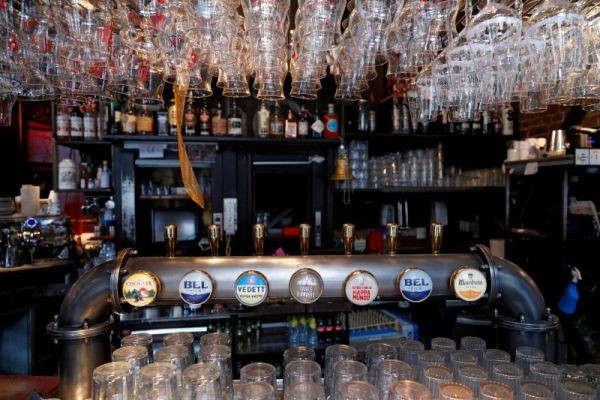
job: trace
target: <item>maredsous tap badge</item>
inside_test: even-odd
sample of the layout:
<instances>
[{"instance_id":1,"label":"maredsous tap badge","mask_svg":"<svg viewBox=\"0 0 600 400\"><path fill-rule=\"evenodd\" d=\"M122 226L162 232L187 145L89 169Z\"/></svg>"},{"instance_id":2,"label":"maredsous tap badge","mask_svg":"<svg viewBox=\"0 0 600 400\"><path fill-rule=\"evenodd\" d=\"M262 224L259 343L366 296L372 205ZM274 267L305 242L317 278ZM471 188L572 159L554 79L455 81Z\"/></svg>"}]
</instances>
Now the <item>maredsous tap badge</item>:
<instances>
[{"instance_id":1,"label":"maredsous tap badge","mask_svg":"<svg viewBox=\"0 0 600 400\"><path fill-rule=\"evenodd\" d=\"M260 273L256 271L246 271L237 278L235 284L235 296L240 303L247 306L256 306L262 303L268 297L269 288L267 279Z\"/></svg>"},{"instance_id":2,"label":"maredsous tap badge","mask_svg":"<svg viewBox=\"0 0 600 400\"><path fill-rule=\"evenodd\" d=\"M431 295L433 288L433 283L431 277L423 270L415 268L409 268L400 273L398 284L400 292L403 298L409 302L418 303L426 300Z\"/></svg>"},{"instance_id":3,"label":"maredsous tap badge","mask_svg":"<svg viewBox=\"0 0 600 400\"><path fill-rule=\"evenodd\" d=\"M483 297L487 289L487 281L485 275L479 270L472 268L463 268L455 271L451 279L451 286L456 296L462 300L472 302L478 300Z\"/></svg>"},{"instance_id":4,"label":"maredsous tap badge","mask_svg":"<svg viewBox=\"0 0 600 400\"><path fill-rule=\"evenodd\" d=\"M203 271L199 270L194 270L184 275L179 284L179 295L183 301L191 305L201 305L208 301L213 293L214 285L211 277Z\"/></svg>"},{"instance_id":5,"label":"maredsous tap badge","mask_svg":"<svg viewBox=\"0 0 600 400\"><path fill-rule=\"evenodd\" d=\"M149 305L154 302L160 289L160 282L158 277L151 272L141 271L137 271L126 278L122 286L123 295L127 303L136 307L141 307Z\"/></svg>"},{"instance_id":6,"label":"maredsous tap badge","mask_svg":"<svg viewBox=\"0 0 600 400\"><path fill-rule=\"evenodd\" d=\"M350 274L346 280L345 287L345 293L348 300L354 304L361 306L368 305L376 299L378 294L378 285L377 281L373 275L366 271L362 271L358 270Z\"/></svg>"}]
</instances>

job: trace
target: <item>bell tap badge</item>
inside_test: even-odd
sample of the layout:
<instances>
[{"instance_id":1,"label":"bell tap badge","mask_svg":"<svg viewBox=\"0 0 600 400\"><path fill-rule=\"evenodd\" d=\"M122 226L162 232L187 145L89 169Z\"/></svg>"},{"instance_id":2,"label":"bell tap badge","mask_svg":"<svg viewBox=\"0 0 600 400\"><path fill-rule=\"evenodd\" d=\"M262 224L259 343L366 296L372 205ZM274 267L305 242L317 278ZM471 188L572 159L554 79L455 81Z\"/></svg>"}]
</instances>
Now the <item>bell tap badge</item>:
<instances>
[{"instance_id":1,"label":"bell tap badge","mask_svg":"<svg viewBox=\"0 0 600 400\"><path fill-rule=\"evenodd\" d=\"M183 301L191 305L201 305L207 302L210 298L214 289L214 285L211 277L203 271L199 270L194 270L184 275L179 284L179 295Z\"/></svg>"},{"instance_id":2,"label":"bell tap badge","mask_svg":"<svg viewBox=\"0 0 600 400\"><path fill-rule=\"evenodd\" d=\"M487 287L487 281L485 275L479 270L472 268L463 268L456 271L453 275L451 281L451 285L455 294L459 299L470 302L478 300L485 294Z\"/></svg>"},{"instance_id":3,"label":"bell tap badge","mask_svg":"<svg viewBox=\"0 0 600 400\"><path fill-rule=\"evenodd\" d=\"M141 307L149 305L154 302L160 290L160 282L158 277L151 272L141 271L137 271L126 278L122 286L122 290L125 301L129 304L136 307Z\"/></svg>"},{"instance_id":4,"label":"bell tap badge","mask_svg":"<svg viewBox=\"0 0 600 400\"><path fill-rule=\"evenodd\" d=\"M256 306L262 303L267 298L269 290L268 282L264 275L256 271L246 271L237 278L235 282L235 296L240 303L247 306Z\"/></svg>"},{"instance_id":5,"label":"bell tap badge","mask_svg":"<svg viewBox=\"0 0 600 400\"><path fill-rule=\"evenodd\" d=\"M346 280L345 287L345 293L348 300L353 304L361 306L368 305L376 299L378 295L378 284L376 279L370 272L364 271L355 271L350 274Z\"/></svg>"},{"instance_id":6,"label":"bell tap badge","mask_svg":"<svg viewBox=\"0 0 600 400\"><path fill-rule=\"evenodd\" d=\"M403 298L409 302L418 303L425 301L431 295L433 288L433 283L431 277L423 270L415 268L408 268L399 274L398 284L400 292Z\"/></svg>"}]
</instances>

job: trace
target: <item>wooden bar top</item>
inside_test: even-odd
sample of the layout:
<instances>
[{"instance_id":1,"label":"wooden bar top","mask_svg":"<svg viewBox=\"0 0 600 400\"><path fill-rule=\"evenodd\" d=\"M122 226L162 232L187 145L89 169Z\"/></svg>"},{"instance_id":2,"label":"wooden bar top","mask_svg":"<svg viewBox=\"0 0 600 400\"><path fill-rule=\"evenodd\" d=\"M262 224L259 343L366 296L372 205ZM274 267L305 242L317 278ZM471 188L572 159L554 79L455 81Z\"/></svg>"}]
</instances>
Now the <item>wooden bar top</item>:
<instances>
[{"instance_id":1,"label":"wooden bar top","mask_svg":"<svg viewBox=\"0 0 600 400\"><path fill-rule=\"evenodd\" d=\"M45 398L50 398L56 395L58 390L59 378L56 376L31 376L9 375L0 375L0 400L27 400L35 392L37 392Z\"/></svg>"}]
</instances>

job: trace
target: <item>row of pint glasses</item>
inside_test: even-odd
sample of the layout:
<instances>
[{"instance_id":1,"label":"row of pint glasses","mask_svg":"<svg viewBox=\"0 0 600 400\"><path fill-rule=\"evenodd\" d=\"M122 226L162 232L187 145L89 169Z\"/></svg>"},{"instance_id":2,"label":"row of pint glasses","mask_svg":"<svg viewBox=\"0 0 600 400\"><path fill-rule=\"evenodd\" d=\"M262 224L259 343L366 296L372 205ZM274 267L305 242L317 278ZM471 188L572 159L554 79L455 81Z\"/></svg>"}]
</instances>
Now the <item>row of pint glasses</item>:
<instances>
[{"instance_id":1,"label":"row of pint glasses","mask_svg":"<svg viewBox=\"0 0 600 400\"><path fill-rule=\"evenodd\" d=\"M513 363L508 352L487 347L486 340L472 336L463 336L458 344L450 338L440 337L433 338L428 349L419 340L403 339L393 345L388 343L371 343L360 351L350 345L338 344L325 348L324 369L316 360L315 349L300 346L288 348L283 354L283 385L278 384L275 366L262 362L248 363L241 368L239 381L232 381L231 354L231 340L228 334L216 332L202 335L196 363L193 335L186 333L176 333L165 336L163 347L153 351L151 335L142 333L122 338L122 347L113 351L113 361L95 368L93 375L93 400L133 399L188 400L275 400L283 389L283 400L423 400L436 399L459 400L465 399L504 400L518 399L529 400L596 400L600 389L600 364L570 365L558 365L545 360L545 353L536 347L517 347Z\"/></svg>"}]
</instances>

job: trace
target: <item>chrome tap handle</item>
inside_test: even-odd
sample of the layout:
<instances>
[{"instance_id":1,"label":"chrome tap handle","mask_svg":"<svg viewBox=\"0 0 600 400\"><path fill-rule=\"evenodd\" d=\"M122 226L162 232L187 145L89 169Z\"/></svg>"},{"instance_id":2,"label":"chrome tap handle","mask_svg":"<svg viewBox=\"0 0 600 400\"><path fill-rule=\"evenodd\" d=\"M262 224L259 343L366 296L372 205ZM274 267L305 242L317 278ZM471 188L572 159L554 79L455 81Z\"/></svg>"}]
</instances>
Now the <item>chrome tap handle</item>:
<instances>
[{"instance_id":1,"label":"chrome tap handle","mask_svg":"<svg viewBox=\"0 0 600 400\"><path fill-rule=\"evenodd\" d=\"M169 224L164 226L164 234L167 257L175 257L175 251L177 240L177 225L173 224Z\"/></svg>"},{"instance_id":2,"label":"chrome tap handle","mask_svg":"<svg viewBox=\"0 0 600 400\"><path fill-rule=\"evenodd\" d=\"M212 256L218 256L219 254L220 236L220 230L219 226L215 224L211 224L208 228L208 237Z\"/></svg>"},{"instance_id":3,"label":"chrome tap handle","mask_svg":"<svg viewBox=\"0 0 600 400\"><path fill-rule=\"evenodd\" d=\"M344 247L344 251L345 255L351 255L353 251L354 241L354 237L355 225L348 223L342 225L342 238Z\"/></svg>"},{"instance_id":4,"label":"chrome tap handle","mask_svg":"<svg viewBox=\"0 0 600 400\"><path fill-rule=\"evenodd\" d=\"M398 238L399 228L397 224L391 223L386 223L386 242L389 255L395 255L396 253L397 242Z\"/></svg>"},{"instance_id":5,"label":"chrome tap handle","mask_svg":"<svg viewBox=\"0 0 600 400\"><path fill-rule=\"evenodd\" d=\"M439 254L441 249L442 242L443 236L444 225L439 223L434 222L430 226L430 236L431 242L432 254Z\"/></svg>"},{"instance_id":6,"label":"chrome tap handle","mask_svg":"<svg viewBox=\"0 0 600 400\"><path fill-rule=\"evenodd\" d=\"M254 242L255 254L257 256L262 256L264 250L265 230L265 226L262 224L255 224L252 229L253 241Z\"/></svg>"},{"instance_id":7,"label":"chrome tap handle","mask_svg":"<svg viewBox=\"0 0 600 400\"><path fill-rule=\"evenodd\" d=\"M299 227L299 233L300 251L300 255L303 256L307 256L308 254L309 247L310 243L311 231L311 225L307 224L300 224Z\"/></svg>"}]
</instances>

